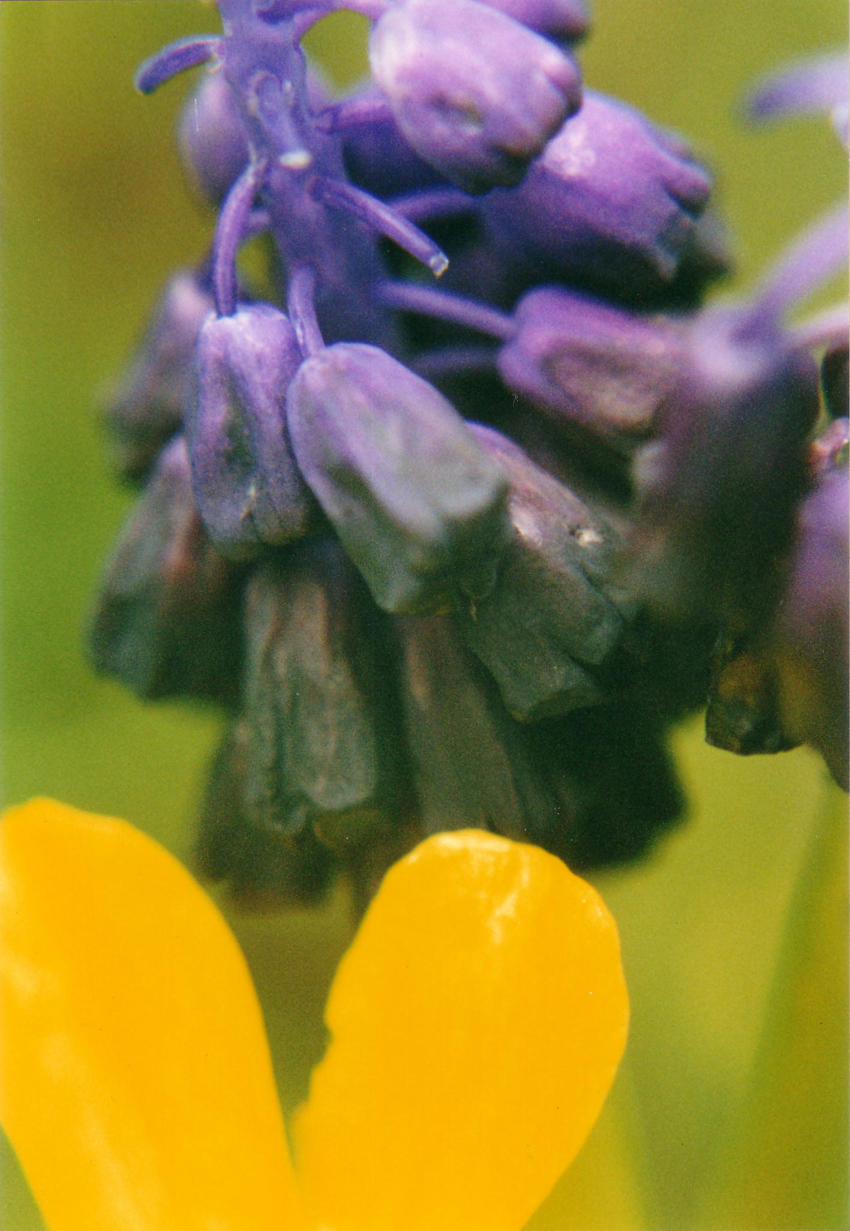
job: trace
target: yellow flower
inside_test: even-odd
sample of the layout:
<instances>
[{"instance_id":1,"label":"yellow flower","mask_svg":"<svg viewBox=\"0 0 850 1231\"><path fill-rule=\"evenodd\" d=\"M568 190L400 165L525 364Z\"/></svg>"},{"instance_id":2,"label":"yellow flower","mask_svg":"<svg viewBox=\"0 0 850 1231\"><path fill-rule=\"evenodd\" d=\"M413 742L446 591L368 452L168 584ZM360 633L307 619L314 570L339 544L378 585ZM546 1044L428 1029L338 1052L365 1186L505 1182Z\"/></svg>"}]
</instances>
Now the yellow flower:
<instances>
[{"instance_id":1,"label":"yellow flower","mask_svg":"<svg viewBox=\"0 0 850 1231\"><path fill-rule=\"evenodd\" d=\"M0 909L3 1121L51 1231L518 1231L577 1152L601 1108L625 1045L628 1009L615 924L595 891L543 851L480 832L452 833L429 839L390 870L337 974L326 1011L332 1039L294 1124L297 1169L290 1157L259 1006L242 953L216 907L175 859L125 822L90 815L46 799L9 811L0 829Z\"/></svg>"}]
</instances>

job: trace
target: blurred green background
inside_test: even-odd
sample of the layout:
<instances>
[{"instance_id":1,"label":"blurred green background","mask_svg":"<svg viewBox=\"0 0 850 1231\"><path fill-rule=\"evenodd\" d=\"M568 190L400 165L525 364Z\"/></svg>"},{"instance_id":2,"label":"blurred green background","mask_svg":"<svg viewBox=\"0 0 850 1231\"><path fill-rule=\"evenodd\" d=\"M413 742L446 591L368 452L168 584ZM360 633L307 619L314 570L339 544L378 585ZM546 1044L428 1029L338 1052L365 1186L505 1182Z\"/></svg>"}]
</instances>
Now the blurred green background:
<instances>
[{"instance_id":1,"label":"blurred green background","mask_svg":"<svg viewBox=\"0 0 850 1231\"><path fill-rule=\"evenodd\" d=\"M184 0L18 0L0 5L0 123L2 127L2 434L2 784L6 804L43 792L91 810L127 817L184 856L189 848L193 808L219 723L213 715L167 706L145 706L89 672L80 645L94 580L130 499L109 476L92 404L135 338L160 285L173 266L197 259L210 239L212 219L186 189L171 142L173 119L189 81L178 81L145 101L130 84L136 63L173 37L218 26L214 8ZM620 924L634 1020L627 1059L592 1141L531 1224L535 1231L591 1230L840 1231L847 1226L847 926L845 798L830 787L816 758L805 751L746 762L704 747L698 721L678 734L677 749L692 802L690 821L644 867L597 880ZM595 32L583 55L586 79L690 135L718 173L718 196L738 243L742 288L795 231L845 190L846 162L826 124L803 120L754 134L735 121L735 105L754 76L790 58L845 41L845 9L838 0L595 0ZM266 1013L284 1105L298 1101L323 1043L321 1013L328 982L347 938L347 903L339 893L322 913L258 919L229 915L248 955ZM340 83L359 73L363 60L363 25L343 15L314 32L313 48ZM37 1231L42 1225L8 1148L4 1148L3 1227L8 1231Z\"/></svg>"}]
</instances>

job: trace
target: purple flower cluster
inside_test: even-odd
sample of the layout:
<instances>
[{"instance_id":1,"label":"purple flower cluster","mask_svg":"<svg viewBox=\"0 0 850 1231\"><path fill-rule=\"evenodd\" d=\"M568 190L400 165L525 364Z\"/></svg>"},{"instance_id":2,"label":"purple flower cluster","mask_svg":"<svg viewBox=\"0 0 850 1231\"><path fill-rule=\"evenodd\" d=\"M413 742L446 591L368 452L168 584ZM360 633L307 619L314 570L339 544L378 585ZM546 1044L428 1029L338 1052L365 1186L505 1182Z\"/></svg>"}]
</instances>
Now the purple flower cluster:
<instances>
[{"instance_id":1,"label":"purple flower cluster","mask_svg":"<svg viewBox=\"0 0 850 1231\"><path fill-rule=\"evenodd\" d=\"M705 288L728 267L721 228L709 208L711 179L685 143L621 102L583 89L574 51L589 22L583 0L349 0L370 19L370 83L336 100L301 52L300 40L339 0L219 0L223 34L174 43L142 66L137 84L147 92L185 68L210 65L180 121L179 144L193 181L219 211L210 254L172 278L106 414L120 472L143 489L103 581L90 635L95 664L146 697L181 696L218 702L230 716L201 813L200 866L245 899L308 900L342 867L367 886L424 832L474 825L543 844L580 869L638 857L681 813L683 801L664 742L669 724L710 695L709 737L736 751L766 750L809 739L841 777L837 711L846 700L835 666L847 548L837 511L847 486L834 424L816 444L847 374L846 323L787 330L781 316L840 260L842 219L830 219L775 269L750 304L701 310ZM263 235L274 302L264 302L236 274L239 246ZM759 664L764 705L729 686L744 657ZM827 341L824 411L812 352Z\"/></svg>"}]
</instances>

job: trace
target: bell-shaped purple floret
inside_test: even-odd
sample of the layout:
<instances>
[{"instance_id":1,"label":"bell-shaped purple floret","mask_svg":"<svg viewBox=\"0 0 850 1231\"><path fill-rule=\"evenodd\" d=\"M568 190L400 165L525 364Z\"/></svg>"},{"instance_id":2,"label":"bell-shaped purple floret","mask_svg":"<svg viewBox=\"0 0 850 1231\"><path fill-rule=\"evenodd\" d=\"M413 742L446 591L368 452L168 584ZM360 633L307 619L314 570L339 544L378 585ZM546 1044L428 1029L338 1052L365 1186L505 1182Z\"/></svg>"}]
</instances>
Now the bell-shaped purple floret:
<instances>
[{"instance_id":1,"label":"bell-shaped purple floret","mask_svg":"<svg viewBox=\"0 0 850 1231\"><path fill-rule=\"evenodd\" d=\"M491 593L459 610L457 618L466 641L495 678L510 714L522 720L534 720L601 702L605 694L593 671L608 659L621 640L627 601L611 583L611 569L619 538L603 517L596 515L576 495L532 462L516 445L492 429L474 425L476 437L506 471L511 485L507 508L512 532L503 554L496 585Z\"/></svg>"},{"instance_id":2,"label":"bell-shaped purple floret","mask_svg":"<svg viewBox=\"0 0 850 1231\"><path fill-rule=\"evenodd\" d=\"M507 386L545 410L558 425L594 436L618 453L628 455L652 433L658 413L676 384L682 348L680 332L671 321L660 317L643 317L581 294L555 288L544 288L528 293L518 304L514 316L516 332L498 354L498 368Z\"/></svg>"},{"instance_id":3,"label":"bell-shaped purple floret","mask_svg":"<svg viewBox=\"0 0 850 1231\"><path fill-rule=\"evenodd\" d=\"M327 846L351 849L388 826L395 792L397 721L389 721L390 694L385 687L386 667L381 658L377 619L362 582L336 543L307 544L254 571L245 590L246 659L243 705L248 732L244 804L265 828L293 835L311 823Z\"/></svg>"},{"instance_id":4,"label":"bell-shaped purple floret","mask_svg":"<svg viewBox=\"0 0 850 1231\"><path fill-rule=\"evenodd\" d=\"M116 677L139 696L150 698L187 696L198 699L232 702L239 676L241 645L239 576L209 543L192 498L188 459L184 439L178 436L163 452L138 505L130 516L102 580L89 635L92 659L98 672Z\"/></svg>"},{"instance_id":5,"label":"bell-shaped purple floret","mask_svg":"<svg viewBox=\"0 0 850 1231\"><path fill-rule=\"evenodd\" d=\"M179 148L187 169L203 196L215 204L220 204L249 161L248 143L231 88L223 74L219 72L205 75L184 106L179 124L178 135Z\"/></svg>"},{"instance_id":6,"label":"bell-shaped purple floret","mask_svg":"<svg viewBox=\"0 0 850 1231\"><path fill-rule=\"evenodd\" d=\"M496 190L481 203L489 234L506 260L519 265L536 265L540 281L576 280L632 302L672 284L710 193L710 180L704 169L685 153L681 142L655 127L639 112L615 100L587 90L580 112L566 123L531 166L523 184L512 191Z\"/></svg>"},{"instance_id":7,"label":"bell-shaped purple floret","mask_svg":"<svg viewBox=\"0 0 850 1231\"><path fill-rule=\"evenodd\" d=\"M549 37L569 41L580 39L587 34L590 24L589 8L584 0L480 0L489 7L499 10L518 22Z\"/></svg>"},{"instance_id":8,"label":"bell-shaped purple floret","mask_svg":"<svg viewBox=\"0 0 850 1231\"><path fill-rule=\"evenodd\" d=\"M285 412L286 390L302 358L294 328L285 314L269 305L242 306L232 317L209 316L202 327L197 345L196 366L197 389L186 424L196 504L212 539L222 553L234 558L248 558L264 546L282 545L306 533L316 508L298 470L289 444Z\"/></svg>"},{"instance_id":9,"label":"bell-shaped purple floret","mask_svg":"<svg viewBox=\"0 0 850 1231\"><path fill-rule=\"evenodd\" d=\"M663 443L642 463L643 500L633 557L640 590L656 609L678 617L691 613L725 614L745 608L755 624L774 595L775 561L789 547L795 507L807 483L806 441L818 414L817 368L811 358L794 347L792 339L772 320L737 308L703 312L689 327L679 380L660 422Z\"/></svg>"},{"instance_id":10,"label":"bell-shaped purple floret","mask_svg":"<svg viewBox=\"0 0 850 1231\"><path fill-rule=\"evenodd\" d=\"M516 839L531 838L538 829L554 829L558 820L553 798L539 774L534 772L524 747L521 728L509 717L484 669L467 650L451 618L437 616L428 618L402 618L392 623L398 645L398 663L403 725L407 740L412 786L425 832L474 827L493 831Z\"/></svg>"},{"instance_id":11,"label":"bell-shaped purple floret","mask_svg":"<svg viewBox=\"0 0 850 1231\"><path fill-rule=\"evenodd\" d=\"M234 722L226 733L212 764L200 816L200 826L195 855L199 873L215 881L225 880L235 900L249 910L311 905L320 899L327 886L333 867L333 856L318 840L310 827L293 837L278 826L268 827L264 813L251 806L247 787L251 734L247 721L243 717Z\"/></svg>"},{"instance_id":12,"label":"bell-shaped purple floret","mask_svg":"<svg viewBox=\"0 0 850 1231\"><path fill-rule=\"evenodd\" d=\"M845 465L824 475L815 490L803 501L798 518L796 539L788 581L778 606L773 635L773 653L778 672L781 713L784 727L796 738L817 747L838 784L848 791L848 585L848 530L850 515L848 504L848 473Z\"/></svg>"},{"instance_id":13,"label":"bell-shaped purple floret","mask_svg":"<svg viewBox=\"0 0 850 1231\"><path fill-rule=\"evenodd\" d=\"M194 349L201 326L213 306L211 290L193 270L183 270L169 280L159 298L143 338L127 370L107 401L104 416L111 438L115 460L120 473L131 480L139 480L147 474L167 440L181 428L184 412L191 390Z\"/></svg>"},{"instance_id":14,"label":"bell-shaped purple floret","mask_svg":"<svg viewBox=\"0 0 850 1231\"><path fill-rule=\"evenodd\" d=\"M393 612L444 609L459 582L478 594L491 588L505 524L506 479L500 467L476 441L456 410L437 390L380 349L361 344L338 343L305 360L291 384L287 400L289 429L299 466L348 553L365 578L379 607Z\"/></svg>"},{"instance_id":15,"label":"bell-shaped purple floret","mask_svg":"<svg viewBox=\"0 0 850 1231\"><path fill-rule=\"evenodd\" d=\"M528 165L581 102L580 75L574 62L553 44L504 15L473 0L402 0L391 6L373 27L369 48L373 78L385 94L402 133L419 155L454 183L471 192L484 192L493 186L518 184Z\"/></svg>"}]
</instances>

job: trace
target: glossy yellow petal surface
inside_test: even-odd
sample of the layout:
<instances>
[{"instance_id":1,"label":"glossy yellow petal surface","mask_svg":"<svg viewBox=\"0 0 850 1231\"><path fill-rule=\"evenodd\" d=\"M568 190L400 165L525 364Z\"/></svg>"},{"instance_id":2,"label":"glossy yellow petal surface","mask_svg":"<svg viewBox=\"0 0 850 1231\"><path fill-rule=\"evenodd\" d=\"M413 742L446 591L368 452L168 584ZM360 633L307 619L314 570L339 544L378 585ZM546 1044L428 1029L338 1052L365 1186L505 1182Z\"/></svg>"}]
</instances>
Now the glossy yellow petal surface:
<instances>
[{"instance_id":1,"label":"glossy yellow petal surface","mask_svg":"<svg viewBox=\"0 0 850 1231\"><path fill-rule=\"evenodd\" d=\"M8 812L0 827L0 989L2 993L2 1119L51 1231L288 1231L297 1226L294 1184L260 1011L244 959L218 910L174 858L127 823L86 814L46 799Z\"/></svg>"},{"instance_id":2,"label":"glossy yellow petal surface","mask_svg":"<svg viewBox=\"0 0 850 1231\"><path fill-rule=\"evenodd\" d=\"M470 831L432 837L390 870L335 978L326 1014L333 1037L296 1124L299 1179L319 1225L338 1231L518 1231L577 1152L597 1116L615 1074L626 1038L628 1010L616 925L595 891L550 854L491 835Z\"/></svg>"}]
</instances>

